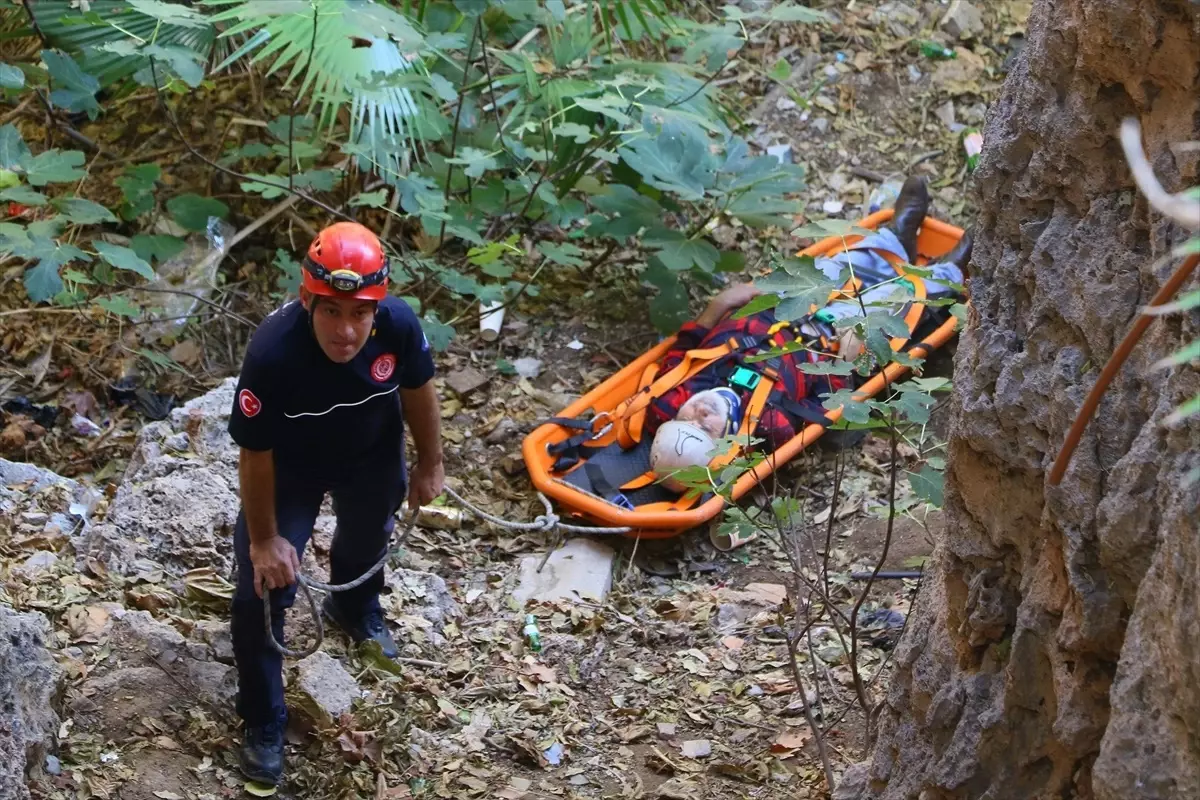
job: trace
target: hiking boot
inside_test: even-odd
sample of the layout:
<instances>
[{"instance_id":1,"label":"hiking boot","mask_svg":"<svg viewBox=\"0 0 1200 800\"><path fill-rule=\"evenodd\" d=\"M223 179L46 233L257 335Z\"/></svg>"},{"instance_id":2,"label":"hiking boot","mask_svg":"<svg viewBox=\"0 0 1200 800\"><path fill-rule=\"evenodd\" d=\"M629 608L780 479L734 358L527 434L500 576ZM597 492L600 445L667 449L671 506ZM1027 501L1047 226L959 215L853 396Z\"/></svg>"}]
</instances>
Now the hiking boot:
<instances>
[{"instance_id":1,"label":"hiking boot","mask_svg":"<svg viewBox=\"0 0 1200 800\"><path fill-rule=\"evenodd\" d=\"M384 656L394 658L400 653L387 627L382 610L378 608L369 609L360 620L352 622L343 616L332 599L328 594L322 604L322 610L326 616L351 637L356 644L372 639L378 643Z\"/></svg>"},{"instance_id":2,"label":"hiking boot","mask_svg":"<svg viewBox=\"0 0 1200 800\"><path fill-rule=\"evenodd\" d=\"M930 198L925 177L921 176L912 176L905 181L898 195L894 208L894 214L890 224L907 255L909 263L915 263L917 258L917 238L930 204Z\"/></svg>"},{"instance_id":3,"label":"hiking boot","mask_svg":"<svg viewBox=\"0 0 1200 800\"><path fill-rule=\"evenodd\" d=\"M247 779L272 786L277 785L282 776L284 748L284 719L258 726L244 726L243 743L240 752L240 763L242 772Z\"/></svg>"},{"instance_id":4,"label":"hiking boot","mask_svg":"<svg viewBox=\"0 0 1200 800\"><path fill-rule=\"evenodd\" d=\"M964 234L960 240L951 251L936 260L939 263L951 263L957 265L965 274L965 268L970 259L973 247L973 229L969 229Z\"/></svg>"}]
</instances>

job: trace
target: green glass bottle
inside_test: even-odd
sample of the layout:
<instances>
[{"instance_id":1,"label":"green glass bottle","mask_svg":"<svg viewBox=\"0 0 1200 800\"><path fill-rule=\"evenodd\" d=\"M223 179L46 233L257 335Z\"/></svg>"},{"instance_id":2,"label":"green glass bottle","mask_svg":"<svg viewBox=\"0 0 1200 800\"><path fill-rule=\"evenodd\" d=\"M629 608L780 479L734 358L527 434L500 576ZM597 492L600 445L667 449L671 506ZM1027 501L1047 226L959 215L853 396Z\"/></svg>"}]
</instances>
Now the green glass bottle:
<instances>
[{"instance_id":1,"label":"green glass bottle","mask_svg":"<svg viewBox=\"0 0 1200 800\"><path fill-rule=\"evenodd\" d=\"M937 60L948 60L957 58L957 53L952 49L946 47L934 41L928 40L921 40L919 43L919 51L925 57Z\"/></svg>"},{"instance_id":2,"label":"green glass bottle","mask_svg":"<svg viewBox=\"0 0 1200 800\"><path fill-rule=\"evenodd\" d=\"M542 644L535 614L527 614L525 620L525 625L522 632L530 648L535 652L541 652L542 648Z\"/></svg>"}]
</instances>

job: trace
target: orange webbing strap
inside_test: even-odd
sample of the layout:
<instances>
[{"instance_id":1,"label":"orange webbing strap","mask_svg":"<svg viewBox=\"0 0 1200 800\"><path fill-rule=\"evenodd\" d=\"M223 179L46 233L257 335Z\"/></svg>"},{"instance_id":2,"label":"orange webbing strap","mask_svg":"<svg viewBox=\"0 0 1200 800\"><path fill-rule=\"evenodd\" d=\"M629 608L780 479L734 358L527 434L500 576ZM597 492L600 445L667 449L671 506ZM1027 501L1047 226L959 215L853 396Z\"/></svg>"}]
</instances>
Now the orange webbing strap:
<instances>
[{"instance_id":1,"label":"orange webbing strap","mask_svg":"<svg viewBox=\"0 0 1200 800\"><path fill-rule=\"evenodd\" d=\"M839 299L851 299L865 288L862 280L856 276L847 281L842 287L836 290L832 291L827 299L826 304L833 302ZM813 305L811 309L817 309L819 306Z\"/></svg>"},{"instance_id":2,"label":"orange webbing strap","mask_svg":"<svg viewBox=\"0 0 1200 800\"><path fill-rule=\"evenodd\" d=\"M646 409L653 400L687 380L712 363L737 349L738 343L736 337L732 337L726 342L716 347L688 351L679 364L621 403L612 412L618 441L625 450L640 442Z\"/></svg>"},{"instance_id":3,"label":"orange webbing strap","mask_svg":"<svg viewBox=\"0 0 1200 800\"><path fill-rule=\"evenodd\" d=\"M645 418L644 408L641 413L637 413L628 418L623 415L619 415L616 424L618 440L622 439L623 435L627 435L632 444L640 441ZM639 396L644 391L651 391L655 381L658 365L653 363L646 367L639 381L638 393L635 397ZM632 445L626 445L622 442L624 448ZM651 394L648 399L654 399Z\"/></svg>"},{"instance_id":4,"label":"orange webbing strap","mask_svg":"<svg viewBox=\"0 0 1200 800\"><path fill-rule=\"evenodd\" d=\"M645 367L639 380L638 387L639 392L652 384L658 371L659 366L657 362L652 362Z\"/></svg>"},{"instance_id":5,"label":"orange webbing strap","mask_svg":"<svg viewBox=\"0 0 1200 800\"><path fill-rule=\"evenodd\" d=\"M765 377L758 382L749 401L736 437L738 441L727 452L716 457L710 463L710 468L723 467L732 462L741 452L744 448L743 441L748 442L751 436L756 432L769 396L775 385L775 381Z\"/></svg>"},{"instance_id":6,"label":"orange webbing strap","mask_svg":"<svg viewBox=\"0 0 1200 800\"><path fill-rule=\"evenodd\" d=\"M619 487L622 491L639 489L651 484L657 480L657 475L652 471L647 471L641 475L627 482Z\"/></svg>"}]
</instances>

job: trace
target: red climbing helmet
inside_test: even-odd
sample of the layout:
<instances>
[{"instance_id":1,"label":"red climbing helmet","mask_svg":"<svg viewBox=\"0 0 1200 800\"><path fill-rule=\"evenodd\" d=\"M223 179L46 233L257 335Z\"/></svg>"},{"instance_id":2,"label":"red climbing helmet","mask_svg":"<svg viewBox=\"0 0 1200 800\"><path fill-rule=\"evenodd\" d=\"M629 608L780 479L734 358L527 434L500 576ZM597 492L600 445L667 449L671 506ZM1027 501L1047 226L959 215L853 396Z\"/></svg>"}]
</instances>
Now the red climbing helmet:
<instances>
[{"instance_id":1,"label":"red climbing helmet","mask_svg":"<svg viewBox=\"0 0 1200 800\"><path fill-rule=\"evenodd\" d=\"M321 230L313 240L303 264L302 286L315 295L342 297L365 300L381 300L387 296L387 286L390 267L378 237L363 225L353 222L337 222Z\"/></svg>"}]
</instances>

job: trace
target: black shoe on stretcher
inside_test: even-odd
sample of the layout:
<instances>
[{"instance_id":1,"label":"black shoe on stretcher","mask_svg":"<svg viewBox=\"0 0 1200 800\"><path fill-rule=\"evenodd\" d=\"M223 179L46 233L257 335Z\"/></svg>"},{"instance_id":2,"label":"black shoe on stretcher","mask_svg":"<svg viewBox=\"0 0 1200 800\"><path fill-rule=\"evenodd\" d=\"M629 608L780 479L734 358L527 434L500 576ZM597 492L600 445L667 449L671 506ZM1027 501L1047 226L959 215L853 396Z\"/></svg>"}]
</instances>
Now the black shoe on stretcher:
<instances>
[{"instance_id":1,"label":"black shoe on stretcher","mask_svg":"<svg viewBox=\"0 0 1200 800\"><path fill-rule=\"evenodd\" d=\"M973 250L974 228L967 230L959 241L951 251L936 259L933 263L950 263L954 264L965 273L967 264L969 261Z\"/></svg>"},{"instance_id":2,"label":"black shoe on stretcher","mask_svg":"<svg viewBox=\"0 0 1200 800\"><path fill-rule=\"evenodd\" d=\"M360 619L352 621L344 617L333 601L333 597L327 595L322 604L323 614L350 636L356 644L372 639L379 644L382 654L389 659L397 657L399 653L398 648L387 627L383 613L380 609L371 609Z\"/></svg>"},{"instance_id":3,"label":"black shoe on stretcher","mask_svg":"<svg viewBox=\"0 0 1200 800\"><path fill-rule=\"evenodd\" d=\"M889 225L906 251L910 263L916 263L917 255L917 243L919 232L931 202L926 180L923 176L911 176L904 183L894 206L894 213Z\"/></svg>"}]
</instances>

